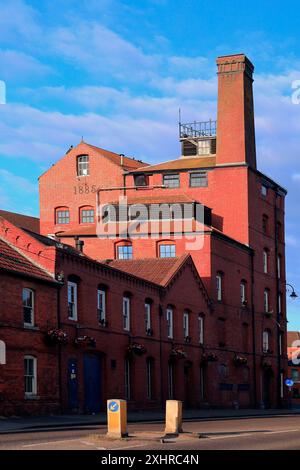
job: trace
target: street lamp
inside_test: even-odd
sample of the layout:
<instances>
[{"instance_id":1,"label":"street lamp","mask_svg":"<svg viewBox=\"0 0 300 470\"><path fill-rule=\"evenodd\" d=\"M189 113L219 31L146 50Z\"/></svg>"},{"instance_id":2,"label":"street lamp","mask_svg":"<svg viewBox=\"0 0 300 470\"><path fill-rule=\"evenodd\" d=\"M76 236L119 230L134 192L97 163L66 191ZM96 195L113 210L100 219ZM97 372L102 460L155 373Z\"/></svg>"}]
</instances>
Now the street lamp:
<instances>
[{"instance_id":1,"label":"street lamp","mask_svg":"<svg viewBox=\"0 0 300 470\"><path fill-rule=\"evenodd\" d=\"M290 284L286 283L287 288L287 292L289 292L291 289L290 298L294 300L298 297L298 296L296 292L295 291L294 287Z\"/></svg>"}]
</instances>

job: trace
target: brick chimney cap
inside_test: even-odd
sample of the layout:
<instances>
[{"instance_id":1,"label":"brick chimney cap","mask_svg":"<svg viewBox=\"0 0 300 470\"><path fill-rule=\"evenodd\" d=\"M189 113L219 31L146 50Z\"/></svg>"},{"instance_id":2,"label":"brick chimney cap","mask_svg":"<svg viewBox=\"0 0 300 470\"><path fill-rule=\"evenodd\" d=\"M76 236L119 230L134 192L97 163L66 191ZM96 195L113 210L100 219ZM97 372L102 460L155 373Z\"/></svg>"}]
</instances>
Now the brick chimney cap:
<instances>
[{"instance_id":1,"label":"brick chimney cap","mask_svg":"<svg viewBox=\"0 0 300 470\"><path fill-rule=\"evenodd\" d=\"M225 64L244 63L246 64L249 69L253 72L254 68L254 66L252 63L244 53L239 53L241 54L235 54L220 56L217 57L216 61L217 65Z\"/></svg>"}]
</instances>

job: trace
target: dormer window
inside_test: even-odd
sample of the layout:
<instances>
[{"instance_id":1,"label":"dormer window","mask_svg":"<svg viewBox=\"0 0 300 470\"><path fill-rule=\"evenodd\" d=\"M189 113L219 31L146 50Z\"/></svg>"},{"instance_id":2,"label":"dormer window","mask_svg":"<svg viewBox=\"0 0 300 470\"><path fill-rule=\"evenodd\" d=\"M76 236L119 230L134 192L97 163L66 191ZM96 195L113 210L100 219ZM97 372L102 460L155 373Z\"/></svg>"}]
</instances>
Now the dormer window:
<instances>
[{"instance_id":1,"label":"dormer window","mask_svg":"<svg viewBox=\"0 0 300 470\"><path fill-rule=\"evenodd\" d=\"M87 155L82 155L77 157L77 174L79 177L82 176L88 176L89 174L89 156Z\"/></svg>"}]
</instances>

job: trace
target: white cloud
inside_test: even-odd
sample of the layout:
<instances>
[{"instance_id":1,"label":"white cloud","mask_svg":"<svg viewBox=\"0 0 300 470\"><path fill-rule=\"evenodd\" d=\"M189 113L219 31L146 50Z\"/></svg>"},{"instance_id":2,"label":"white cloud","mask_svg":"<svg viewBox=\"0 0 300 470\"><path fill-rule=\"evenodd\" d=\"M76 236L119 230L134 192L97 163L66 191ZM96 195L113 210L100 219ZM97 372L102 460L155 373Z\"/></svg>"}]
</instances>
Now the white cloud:
<instances>
[{"instance_id":1,"label":"white cloud","mask_svg":"<svg viewBox=\"0 0 300 470\"><path fill-rule=\"evenodd\" d=\"M0 169L0 180L2 180L2 185L4 186L8 185L13 188L17 189L17 191L19 191L24 192L29 194L33 194L37 193L37 185L32 183L32 182L25 178L17 175L9 171L2 169Z\"/></svg>"},{"instance_id":2,"label":"white cloud","mask_svg":"<svg viewBox=\"0 0 300 470\"><path fill-rule=\"evenodd\" d=\"M6 50L0 49L0 78L9 82L19 82L23 83L29 78L31 82L36 82L36 79L53 72L50 66L42 64L39 60L27 54L18 51L12 50Z\"/></svg>"}]
</instances>

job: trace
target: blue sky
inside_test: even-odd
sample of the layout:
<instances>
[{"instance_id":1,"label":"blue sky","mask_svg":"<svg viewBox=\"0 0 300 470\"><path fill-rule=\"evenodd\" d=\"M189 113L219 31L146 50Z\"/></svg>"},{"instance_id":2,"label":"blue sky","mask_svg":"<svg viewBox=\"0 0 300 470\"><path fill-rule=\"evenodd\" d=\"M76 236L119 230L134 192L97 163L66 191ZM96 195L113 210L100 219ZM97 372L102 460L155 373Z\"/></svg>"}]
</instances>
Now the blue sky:
<instances>
[{"instance_id":1,"label":"blue sky","mask_svg":"<svg viewBox=\"0 0 300 470\"><path fill-rule=\"evenodd\" d=\"M292 0L285 5L280 1L246 1L158 0L132 1L110 0L46 0L40 1L0 0L0 79L5 81L7 88L7 105L0 105L0 206L4 209L38 215L37 177L64 153L71 144L76 145L83 136L86 141L96 145L152 162L176 158L179 154L177 129L178 107L182 110L183 120L205 120L216 115L216 77L215 58L219 55L243 52L255 63L255 108L258 160L259 168L288 189L286 234L287 248L287 280L293 284L300 293L299 183L300 179L300 105L292 102L292 82L300 79L300 3ZM300 329L300 300L288 303L289 329Z\"/></svg>"}]
</instances>

